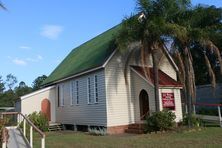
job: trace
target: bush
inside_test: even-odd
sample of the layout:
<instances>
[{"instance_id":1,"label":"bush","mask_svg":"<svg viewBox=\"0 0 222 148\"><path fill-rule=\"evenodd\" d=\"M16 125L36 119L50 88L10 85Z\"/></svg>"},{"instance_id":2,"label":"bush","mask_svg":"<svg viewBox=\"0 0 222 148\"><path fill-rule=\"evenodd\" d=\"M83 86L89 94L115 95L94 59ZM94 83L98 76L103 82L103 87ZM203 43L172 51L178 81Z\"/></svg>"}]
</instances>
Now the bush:
<instances>
[{"instance_id":1,"label":"bush","mask_svg":"<svg viewBox=\"0 0 222 148\"><path fill-rule=\"evenodd\" d=\"M32 114L28 115L28 118L32 121L34 125L38 127L39 129L43 131L47 131L48 130L49 122L46 116L41 112L37 113L38 112L33 112Z\"/></svg>"},{"instance_id":2,"label":"bush","mask_svg":"<svg viewBox=\"0 0 222 148\"><path fill-rule=\"evenodd\" d=\"M174 113L170 111L166 110L161 111L157 112L156 112L151 115L152 116L147 117L147 125L146 132L161 131L169 130L172 129L173 126L175 126L175 121L174 121L176 117Z\"/></svg>"},{"instance_id":3,"label":"bush","mask_svg":"<svg viewBox=\"0 0 222 148\"><path fill-rule=\"evenodd\" d=\"M105 128L99 128L101 127L97 128L96 127L94 128L89 128L89 134L99 136L103 136L107 134L107 132Z\"/></svg>"},{"instance_id":4,"label":"bush","mask_svg":"<svg viewBox=\"0 0 222 148\"><path fill-rule=\"evenodd\" d=\"M207 107L209 108L205 107L197 107L196 110L197 114L207 115L218 116L218 109L215 107Z\"/></svg>"},{"instance_id":5,"label":"bush","mask_svg":"<svg viewBox=\"0 0 222 148\"><path fill-rule=\"evenodd\" d=\"M197 127L198 127L202 124L202 120L194 115L195 114L192 114L191 119L192 126ZM188 114L185 114L183 118L183 125L188 125L188 121L189 117Z\"/></svg>"}]
</instances>

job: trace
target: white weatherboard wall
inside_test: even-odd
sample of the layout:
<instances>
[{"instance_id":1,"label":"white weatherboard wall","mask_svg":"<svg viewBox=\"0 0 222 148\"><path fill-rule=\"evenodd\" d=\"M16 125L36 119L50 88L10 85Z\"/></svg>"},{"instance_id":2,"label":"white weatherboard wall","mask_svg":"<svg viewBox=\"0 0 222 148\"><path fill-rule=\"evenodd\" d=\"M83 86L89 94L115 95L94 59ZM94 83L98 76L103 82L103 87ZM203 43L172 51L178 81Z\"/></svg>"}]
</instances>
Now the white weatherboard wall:
<instances>
[{"instance_id":1,"label":"white weatherboard wall","mask_svg":"<svg viewBox=\"0 0 222 148\"><path fill-rule=\"evenodd\" d=\"M149 96L150 113L151 112L155 111L154 93L154 89L152 85L147 82L132 71L130 71L130 65L141 65L140 62L135 62L136 55L132 55L131 59L129 60L127 74L127 79L128 84L126 85L124 74L124 60L120 53L116 52L115 54L108 63L105 68L105 81L106 85L107 115L107 126L112 126L125 125L137 122L140 120L139 99L139 94L142 89L146 90ZM175 70L164 54L160 61L160 69L172 78L176 80L177 79ZM177 108L179 112L176 112L177 118L176 120L180 120L182 117L182 111ZM175 105L181 104L181 99L179 95L175 94L175 97L179 97ZM152 65L151 59L147 64Z\"/></svg>"},{"instance_id":2,"label":"white weatherboard wall","mask_svg":"<svg viewBox=\"0 0 222 148\"><path fill-rule=\"evenodd\" d=\"M27 95L21 97L21 113L25 115L28 115L36 111L37 112L41 111L41 104L42 100L47 99L50 101L51 109L51 122L55 122L56 121L55 108L55 102L56 94L55 87L53 86L51 87L44 88L42 89Z\"/></svg>"},{"instance_id":3,"label":"white weatherboard wall","mask_svg":"<svg viewBox=\"0 0 222 148\"><path fill-rule=\"evenodd\" d=\"M77 77L63 83L59 83L56 90L56 116L57 122L64 124L81 125L90 125L105 126L107 125L106 106L106 101L105 84L104 69L103 69ZM97 75L98 83L98 103L96 103L88 104L87 93L87 81L90 76L91 82L91 89L93 98L94 100L94 76ZM76 83L74 82L78 81L79 89L79 103L80 104L76 105L76 98L74 98L74 104L72 106L70 102L71 102L70 87L71 87L70 83L72 82ZM64 106L58 106L58 86L60 85L64 85Z\"/></svg>"},{"instance_id":4,"label":"white weatherboard wall","mask_svg":"<svg viewBox=\"0 0 222 148\"><path fill-rule=\"evenodd\" d=\"M124 75L124 63L123 59L119 53L117 52L108 63L105 68L105 74L106 90L107 110L107 126L112 126L125 125L130 124L135 122L135 104L134 100L131 96L131 90L130 73L130 69L128 69L127 76L128 82L128 86L126 83Z\"/></svg>"},{"instance_id":5,"label":"white weatherboard wall","mask_svg":"<svg viewBox=\"0 0 222 148\"><path fill-rule=\"evenodd\" d=\"M140 107L139 96L141 91L144 90L147 92L149 99L149 105L150 113L155 112L155 107L154 92L154 88L151 84L146 81L141 77L134 71L133 70L131 71L132 75L132 88L133 96L135 103L135 112L136 122L140 122L140 116L141 118L140 111Z\"/></svg>"},{"instance_id":6,"label":"white weatherboard wall","mask_svg":"<svg viewBox=\"0 0 222 148\"><path fill-rule=\"evenodd\" d=\"M140 77L135 75L134 72L130 72L130 65L136 65L141 66L140 61L136 62L136 57L137 57L136 53L132 54L132 55L128 63L127 76L128 84L126 85L124 74L124 70L125 66L124 63L124 59L117 51L108 63L105 68L106 95L107 105L107 126L112 126L125 125L137 122L140 118L138 104L139 106L139 98L138 94L139 94L142 88L147 90L149 96L150 102L150 108L151 112L155 110L154 94L153 89L146 81L141 79ZM160 69L164 72L171 77L176 80L176 72L175 70L165 55L162 55L160 62ZM147 66L152 66L152 60L147 59L148 61Z\"/></svg>"},{"instance_id":7,"label":"white weatherboard wall","mask_svg":"<svg viewBox=\"0 0 222 148\"><path fill-rule=\"evenodd\" d=\"M176 117L175 121L177 122L181 121L183 116L182 111L181 96L180 89L178 88L162 88L160 89L159 89L160 105L160 110L162 110L163 109L162 104L161 92L162 93L174 93L175 107L175 111L171 111L175 113Z\"/></svg>"},{"instance_id":8,"label":"white weatherboard wall","mask_svg":"<svg viewBox=\"0 0 222 148\"><path fill-rule=\"evenodd\" d=\"M175 80L177 80L177 74L175 70L172 65L166 57L165 54L161 59L160 61L159 68L161 70L169 76Z\"/></svg>"}]
</instances>

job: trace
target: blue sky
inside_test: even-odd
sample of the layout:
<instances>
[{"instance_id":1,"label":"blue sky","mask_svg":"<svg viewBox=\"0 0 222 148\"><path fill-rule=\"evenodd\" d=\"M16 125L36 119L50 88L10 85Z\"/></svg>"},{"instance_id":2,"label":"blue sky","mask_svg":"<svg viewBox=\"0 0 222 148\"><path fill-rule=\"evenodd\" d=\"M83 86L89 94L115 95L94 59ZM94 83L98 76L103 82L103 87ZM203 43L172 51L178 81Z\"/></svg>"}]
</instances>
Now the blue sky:
<instances>
[{"instance_id":1,"label":"blue sky","mask_svg":"<svg viewBox=\"0 0 222 148\"><path fill-rule=\"evenodd\" d=\"M0 18L1 22L0 29L0 39L1 43L0 50L0 74L4 79L7 74L11 73L17 77L19 81L25 81L29 86L36 77L44 74L49 75L55 68L66 56L72 49L121 22L124 16L128 15L134 11L135 0L77 0L37 0L1 0L9 10L7 11L0 11ZM215 5L218 7L222 7L222 0L192 0L193 4L201 3L211 5Z\"/></svg>"}]
</instances>

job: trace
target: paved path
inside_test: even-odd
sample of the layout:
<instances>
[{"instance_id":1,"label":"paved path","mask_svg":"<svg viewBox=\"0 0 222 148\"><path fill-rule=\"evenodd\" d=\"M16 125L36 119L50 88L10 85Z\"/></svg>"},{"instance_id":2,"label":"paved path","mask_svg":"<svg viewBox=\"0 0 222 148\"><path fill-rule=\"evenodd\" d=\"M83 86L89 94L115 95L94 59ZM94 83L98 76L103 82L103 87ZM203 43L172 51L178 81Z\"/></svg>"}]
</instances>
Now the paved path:
<instances>
[{"instance_id":1,"label":"paved path","mask_svg":"<svg viewBox=\"0 0 222 148\"><path fill-rule=\"evenodd\" d=\"M12 127L8 128L9 132L9 138L7 146L9 148L30 148L30 147L25 141L22 134L18 129L14 128L10 128Z\"/></svg>"}]
</instances>

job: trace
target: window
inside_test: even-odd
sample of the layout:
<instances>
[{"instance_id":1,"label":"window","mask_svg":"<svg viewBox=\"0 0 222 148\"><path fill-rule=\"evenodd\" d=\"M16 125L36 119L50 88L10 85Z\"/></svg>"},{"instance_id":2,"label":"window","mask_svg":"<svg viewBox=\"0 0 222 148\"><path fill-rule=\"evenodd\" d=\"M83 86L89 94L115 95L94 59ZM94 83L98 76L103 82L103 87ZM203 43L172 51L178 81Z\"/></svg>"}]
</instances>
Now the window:
<instances>
[{"instance_id":1,"label":"window","mask_svg":"<svg viewBox=\"0 0 222 148\"><path fill-rule=\"evenodd\" d=\"M57 89L58 95L58 108L60 105L60 87L58 85L58 91Z\"/></svg>"},{"instance_id":2,"label":"window","mask_svg":"<svg viewBox=\"0 0 222 148\"><path fill-rule=\"evenodd\" d=\"M91 87L91 81L90 76L87 80L87 92L88 104L94 103L92 101L92 96L91 92L92 94Z\"/></svg>"},{"instance_id":3,"label":"window","mask_svg":"<svg viewBox=\"0 0 222 148\"><path fill-rule=\"evenodd\" d=\"M64 84L63 84L59 86L59 106L64 106Z\"/></svg>"},{"instance_id":4,"label":"window","mask_svg":"<svg viewBox=\"0 0 222 148\"><path fill-rule=\"evenodd\" d=\"M98 103L98 78L96 74L94 77L94 99L95 103Z\"/></svg>"},{"instance_id":5,"label":"window","mask_svg":"<svg viewBox=\"0 0 222 148\"><path fill-rule=\"evenodd\" d=\"M74 103L74 81L71 81L70 86L70 105L73 105Z\"/></svg>"},{"instance_id":6,"label":"window","mask_svg":"<svg viewBox=\"0 0 222 148\"><path fill-rule=\"evenodd\" d=\"M80 104L79 103L79 85L77 80L76 82L76 105Z\"/></svg>"}]
</instances>

